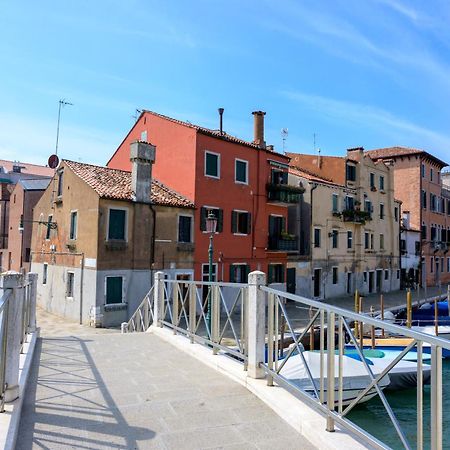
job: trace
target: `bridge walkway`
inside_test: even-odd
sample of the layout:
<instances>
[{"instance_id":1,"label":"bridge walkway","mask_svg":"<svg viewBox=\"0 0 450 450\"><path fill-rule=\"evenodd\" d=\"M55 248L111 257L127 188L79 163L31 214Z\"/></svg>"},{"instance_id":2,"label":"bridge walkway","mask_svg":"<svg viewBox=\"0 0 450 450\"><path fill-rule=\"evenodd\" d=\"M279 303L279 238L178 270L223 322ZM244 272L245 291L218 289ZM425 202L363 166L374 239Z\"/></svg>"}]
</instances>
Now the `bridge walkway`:
<instances>
[{"instance_id":1,"label":"bridge walkway","mask_svg":"<svg viewBox=\"0 0 450 450\"><path fill-rule=\"evenodd\" d=\"M38 341L28 389L26 393L16 449L205 449L314 449L312 445L244 387L206 366L152 334L140 333L121 335L112 330L95 329L67 323L39 309L37 322L41 328L41 337Z\"/></svg>"}]
</instances>

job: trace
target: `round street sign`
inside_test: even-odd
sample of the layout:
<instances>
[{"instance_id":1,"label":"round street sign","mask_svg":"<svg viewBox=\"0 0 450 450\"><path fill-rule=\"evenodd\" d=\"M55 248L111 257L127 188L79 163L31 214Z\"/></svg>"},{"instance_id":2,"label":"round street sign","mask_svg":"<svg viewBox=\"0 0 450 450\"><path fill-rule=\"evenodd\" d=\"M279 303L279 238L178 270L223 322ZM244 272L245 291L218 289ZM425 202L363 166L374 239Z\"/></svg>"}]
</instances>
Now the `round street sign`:
<instances>
[{"instance_id":1,"label":"round street sign","mask_svg":"<svg viewBox=\"0 0 450 450\"><path fill-rule=\"evenodd\" d=\"M59 163L59 159L57 155L55 154L53 154L49 157L48 162L48 166L53 169L55 169L58 167Z\"/></svg>"}]
</instances>

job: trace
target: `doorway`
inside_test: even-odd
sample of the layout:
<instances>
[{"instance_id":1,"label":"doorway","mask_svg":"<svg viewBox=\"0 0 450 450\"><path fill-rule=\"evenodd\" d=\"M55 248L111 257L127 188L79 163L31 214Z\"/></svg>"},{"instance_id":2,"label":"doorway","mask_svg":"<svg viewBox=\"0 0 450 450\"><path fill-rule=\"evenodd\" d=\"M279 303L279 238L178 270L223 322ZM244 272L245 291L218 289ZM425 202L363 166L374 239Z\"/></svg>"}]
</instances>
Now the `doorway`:
<instances>
[{"instance_id":1,"label":"doorway","mask_svg":"<svg viewBox=\"0 0 450 450\"><path fill-rule=\"evenodd\" d=\"M370 272L369 273L369 293L373 293L374 287L374 272L372 271Z\"/></svg>"},{"instance_id":2,"label":"doorway","mask_svg":"<svg viewBox=\"0 0 450 450\"><path fill-rule=\"evenodd\" d=\"M352 274L351 272L347 272L347 294L351 294L352 292Z\"/></svg>"},{"instance_id":3,"label":"doorway","mask_svg":"<svg viewBox=\"0 0 450 450\"><path fill-rule=\"evenodd\" d=\"M290 293L295 294L296 292L296 269L294 268L287 268L286 277L287 287L287 292Z\"/></svg>"},{"instance_id":4,"label":"doorway","mask_svg":"<svg viewBox=\"0 0 450 450\"><path fill-rule=\"evenodd\" d=\"M376 272L376 291L377 293L381 293L382 291L383 270L378 269Z\"/></svg>"},{"instance_id":5,"label":"doorway","mask_svg":"<svg viewBox=\"0 0 450 450\"><path fill-rule=\"evenodd\" d=\"M314 269L313 282L313 297L317 297L316 298L321 296L321 275L322 269Z\"/></svg>"}]
</instances>

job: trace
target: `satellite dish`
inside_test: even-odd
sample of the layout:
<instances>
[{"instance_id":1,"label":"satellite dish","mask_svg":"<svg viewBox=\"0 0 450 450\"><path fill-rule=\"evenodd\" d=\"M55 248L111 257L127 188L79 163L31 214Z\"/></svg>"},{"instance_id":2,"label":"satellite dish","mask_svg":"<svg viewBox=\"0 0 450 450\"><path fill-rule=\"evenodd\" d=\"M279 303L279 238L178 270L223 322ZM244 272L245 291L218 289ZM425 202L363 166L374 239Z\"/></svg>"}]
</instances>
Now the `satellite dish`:
<instances>
[{"instance_id":1,"label":"satellite dish","mask_svg":"<svg viewBox=\"0 0 450 450\"><path fill-rule=\"evenodd\" d=\"M57 155L55 154L53 154L49 157L48 162L48 166L53 169L55 169L58 167L59 163L59 159Z\"/></svg>"}]
</instances>

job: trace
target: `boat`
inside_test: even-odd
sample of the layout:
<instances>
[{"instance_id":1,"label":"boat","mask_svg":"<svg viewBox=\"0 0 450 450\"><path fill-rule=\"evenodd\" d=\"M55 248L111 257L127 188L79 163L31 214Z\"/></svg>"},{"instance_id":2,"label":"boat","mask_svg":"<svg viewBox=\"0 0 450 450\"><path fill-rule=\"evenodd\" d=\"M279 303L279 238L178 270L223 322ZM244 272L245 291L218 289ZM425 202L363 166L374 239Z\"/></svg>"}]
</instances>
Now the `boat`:
<instances>
[{"instance_id":1,"label":"boat","mask_svg":"<svg viewBox=\"0 0 450 450\"><path fill-rule=\"evenodd\" d=\"M414 325L411 327L411 331L412 330L420 332L431 335L436 335L436 327L433 325L426 325L422 326ZM450 339L450 325L438 325L437 330L437 336L441 338L448 339Z\"/></svg>"},{"instance_id":2,"label":"boat","mask_svg":"<svg viewBox=\"0 0 450 450\"><path fill-rule=\"evenodd\" d=\"M351 357L344 355L342 360L343 366L343 405L348 405L368 386L371 380L363 363ZM294 354L289 357L279 374L311 395L314 395L314 389L301 356L297 354ZM314 351L304 351L303 355L310 371L317 391L319 391L320 381L320 352ZM339 357L335 354L335 405L338 405L338 375ZM366 402L378 394L376 390L373 386L362 398L359 403ZM390 383L390 377L386 374L377 385L384 390ZM368 362L375 376L383 371L370 362ZM327 360L327 354L323 354L325 367ZM325 401L326 397L326 370L325 372Z\"/></svg>"}]
</instances>

